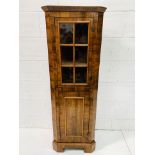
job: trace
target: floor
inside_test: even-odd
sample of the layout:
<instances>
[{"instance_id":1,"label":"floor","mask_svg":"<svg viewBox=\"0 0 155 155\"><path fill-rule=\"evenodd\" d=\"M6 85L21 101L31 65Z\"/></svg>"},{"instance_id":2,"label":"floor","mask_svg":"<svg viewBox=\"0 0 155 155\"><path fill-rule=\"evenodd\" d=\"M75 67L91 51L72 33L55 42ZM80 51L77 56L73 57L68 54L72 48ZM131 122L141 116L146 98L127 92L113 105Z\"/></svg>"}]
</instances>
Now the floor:
<instances>
[{"instance_id":1,"label":"floor","mask_svg":"<svg viewBox=\"0 0 155 155\"><path fill-rule=\"evenodd\" d=\"M88 154L90 153L84 153L83 150L80 150L66 149L64 153L58 153L53 150L51 146L52 138L52 134L51 129L47 129L27 128L21 128L20 131L20 155L61 155L65 154L70 155L79 155ZM96 155L134 155L134 131L118 131L100 130L96 130L95 134L96 136L95 141L96 139L96 147L95 151L90 154Z\"/></svg>"}]
</instances>

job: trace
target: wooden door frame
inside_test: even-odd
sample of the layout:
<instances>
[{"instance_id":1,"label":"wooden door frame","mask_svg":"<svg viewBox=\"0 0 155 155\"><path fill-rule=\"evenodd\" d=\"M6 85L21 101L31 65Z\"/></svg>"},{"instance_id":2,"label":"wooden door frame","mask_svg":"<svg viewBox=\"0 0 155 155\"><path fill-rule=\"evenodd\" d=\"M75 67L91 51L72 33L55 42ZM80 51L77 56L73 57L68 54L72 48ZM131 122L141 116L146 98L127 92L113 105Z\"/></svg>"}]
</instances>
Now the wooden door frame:
<instances>
[{"instance_id":1,"label":"wooden door frame","mask_svg":"<svg viewBox=\"0 0 155 155\"><path fill-rule=\"evenodd\" d=\"M91 99L90 98L90 93L89 91L81 92L76 92L70 91L62 92L61 89L58 93L60 97L59 98L59 104L57 105L59 110L59 122L60 140L62 142L88 142L92 140L90 131L91 132L90 128L91 128L90 124L90 120L92 116L91 115L91 105L93 104ZM67 125L66 127L67 121L66 112L67 108L66 110L65 100L66 98L71 99L83 99L83 114L82 118L83 122L82 127L82 135L80 136L67 136L66 131Z\"/></svg>"},{"instance_id":2,"label":"wooden door frame","mask_svg":"<svg viewBox=\"0 0 155 155\"><path fill-rule=\"evenodd\" d=\"M59 87L65 85L65 86L69 85L73 86L77 85L81 85L85 86L87 85L91 85L92 74L91 69L92 66L91 61L92 57L91 59L91 54L93 49L92 44L93 40L91 39L93 38L92 36L93 34L91 30L92 30L93 26L93 18L87 18L89 17L84 18L80 17L76 18L78 17L73 18L72 16L72 18L68 17L67 18L65 17L56 17L55 20L55 30L56 30L55 34L56 38L55 39L57 57L58 69L57 67L58 73L58 78L57 76L58 80L58 85ZM66 84L62 83L61 68L61 56L60 51L61 53L60 48L60 37L59 24L61 23L89 23L88 32L88 39L87 60L88 65L87 68L87 83L74 83L68 84L68 83ZM74 46L75 44L73 43L72 45ZM74 75L75 77L75 72ZM73 53L75 53L74 51ZM74 35L73 36L74 38Z\"/></svg>"}]
</instances>

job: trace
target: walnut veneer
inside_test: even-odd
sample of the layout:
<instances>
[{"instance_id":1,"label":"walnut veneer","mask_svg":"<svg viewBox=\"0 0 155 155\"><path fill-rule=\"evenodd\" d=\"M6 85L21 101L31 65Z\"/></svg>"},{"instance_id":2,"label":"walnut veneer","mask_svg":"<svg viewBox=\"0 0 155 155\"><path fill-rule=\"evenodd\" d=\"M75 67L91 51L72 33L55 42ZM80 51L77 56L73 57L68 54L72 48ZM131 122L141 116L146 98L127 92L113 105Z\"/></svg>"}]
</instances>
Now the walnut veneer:
<instances>
[{"instance_id":1,"label":"walnut veneer","mask_svg":"<svg viewBox=\"0 0 155 155\"><path fill-rule=\"evenodd\" d=\"M91 7L69 6L44 6L41 8L45 11L46 21L47 38L48 48L49 64L50 82L52 105L52 112L53 126L54 136L53 147L56 151L61 152L66 148L79 148L84 149L85 152L92 152L95 148L95 144L94 135L96 112L98 81L100 58L100 53L102 33L102 27L103 15L106 9L105 7Z\"/></svg>"}]
</instances>

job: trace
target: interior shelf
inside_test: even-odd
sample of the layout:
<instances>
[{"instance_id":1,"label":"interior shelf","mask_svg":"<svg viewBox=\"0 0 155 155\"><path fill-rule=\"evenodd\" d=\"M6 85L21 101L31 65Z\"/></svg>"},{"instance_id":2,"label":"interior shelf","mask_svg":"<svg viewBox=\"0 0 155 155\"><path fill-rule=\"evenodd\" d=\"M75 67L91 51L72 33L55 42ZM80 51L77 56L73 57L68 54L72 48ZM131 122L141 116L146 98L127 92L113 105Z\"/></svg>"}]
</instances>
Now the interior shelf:
<instances>
[{"instance_id":1,"label":"interior shelf","mask_svg":"<svg viewBox=\"0 0 155 155\"><path fill-rule=\"evenodd\" d=\"M88 46L88 44L60 44L60 46Z\"/></svg>"}]
</instances>

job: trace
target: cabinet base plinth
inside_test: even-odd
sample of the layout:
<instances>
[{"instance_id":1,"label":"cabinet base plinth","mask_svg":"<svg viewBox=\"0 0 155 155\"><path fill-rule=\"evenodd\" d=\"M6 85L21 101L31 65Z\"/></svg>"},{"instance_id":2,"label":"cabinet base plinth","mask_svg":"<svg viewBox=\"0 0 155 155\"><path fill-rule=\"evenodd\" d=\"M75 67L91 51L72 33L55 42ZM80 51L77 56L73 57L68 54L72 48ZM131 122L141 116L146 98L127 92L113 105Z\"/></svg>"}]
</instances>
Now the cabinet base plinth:
<instances>
[{"instance_id":1,"label":"cabinet base plinth","mask_svg":"<svg viewBox=\"0 0 155 155\"><path fill-rule=\"evenodd\" d=\"M90 153L94 151L95 147L95 141L93 140L92 142L88 143L69 143L65 142L67 143L63 142L57 142L55 139L53 142L53 149L58 152L64 152L64 149L68 148L79 149L84 149L85 154L86 153Z\"/></svg>"}]
</instances>

